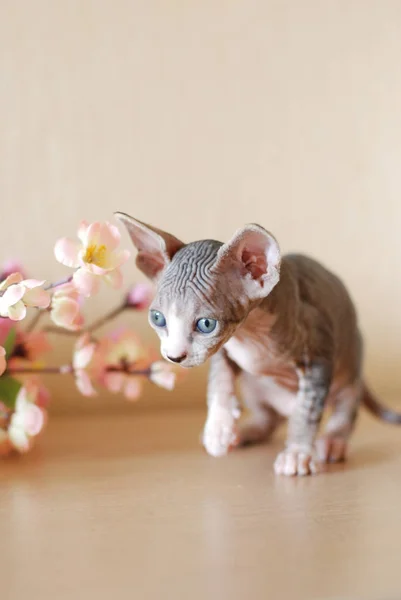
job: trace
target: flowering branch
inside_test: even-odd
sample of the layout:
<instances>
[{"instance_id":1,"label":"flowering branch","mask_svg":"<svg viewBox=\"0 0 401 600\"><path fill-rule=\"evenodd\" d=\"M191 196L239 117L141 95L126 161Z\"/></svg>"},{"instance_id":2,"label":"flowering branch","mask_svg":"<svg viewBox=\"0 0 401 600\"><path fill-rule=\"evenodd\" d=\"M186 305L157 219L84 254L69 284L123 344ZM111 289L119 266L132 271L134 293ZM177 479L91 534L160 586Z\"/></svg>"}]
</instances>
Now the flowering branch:
<instances>
[{"instance_id":1,"label":"flowering branch","mask_svg":"<svg viewBox=\"0 0 401 600\"><path fill-rule=\"evenodd\" d=\"M55 288L66 284L71 282L73 280L73 276L68 276L70 277L67 277L58 281L59 282L52 283L48 285L43 289L47 290L50 290Z\"/></svg>"},{"instance_id":2,"label":"flowering branch","mask_svg":"<svg viewBox=\"0 0 401 600\"><path fill-rule=\"evenodd\" d=\"M59 375L70 374L74 374L77 369L74 369L73 364L66 364L64 365L49 367L17 367L8 369L7 373L14 374L55 374ZM128 375L149 377L153 370L150 367L145 369L137 369L123 365L121 366L107 366L105 369L106 372L118 372L125 373Z\"/></svg>"},{"instance_id":3,"label":"flowering branch","mask_svg":"<svg viewBox=\"0 0 401 600\"><path fill-rule=\"evenodd\" d=\"M38 377L42 375L72 375L80 394L91 396L97 393L97 387L103 387L112 393L121 392L130 400L138 399L142 390L142 381L146 378L165 389L173 389L176 376L170 365L161 361L155 361L132 330L121 328L95 340L93 333L127 310L142 310L149 305L152 292L147 285L139 284L129 289L124 299L113 309L86 326L82 310L85 299L96 294L102 280L118 290L122 285L121 265L129 258L129 251L119 251L120 234L116 226L107 223L81 223L78 229L79 243L63 238L55 244L55 257L61 264L73 269L73 273L57 282L44 285L44 281L27 278L20 264L7 265L0 274L0 456L14 451L25 452L31 448L35 437L40 433L46 420L46 408L51 396ZM42 356L52 348L47 333L62 334L76 338L70 363L52 366L42 363ZM38 311L24 330L20 325L32 307ZM47 314L54 325L39 326Z\"/></svg>"},{"instance_id":4,"label":"flowering branch","mask_svg":"<svg viewBox=\"0 0 401 600\"><path fill-rule=\"evenodd\" d=\"M58 327L49 325L49 326L44 327L43 331L50 333L68 336L71 336L76 337L82 333L80 331L66 330L61 327Z\"/></svg>"},{"instance_id":5,"label":"flowering branch","mask_svg":"<svg viewBox=\"0 0 401 600\"><path fill-rule=\"evenodd\" d=\"M63 365L55 367L16 367L7 369L8 374L34 374L32 373L39 374L37 373L44 374L62 374L69 373L73 371L72 367L69 365Z\"/></svg>"},{"instance_id":6,"label":"flowering branch","mask_svg":"<svg viewBox=\"0 0 401 600\"><path fill-rule=\"evenodd\" d=\"M105 315L94 322L84 330L87 332L92 332L106 324L109 321L116 317L128 308L126 302L118 306Z\"/></svg>"}]
</instances>

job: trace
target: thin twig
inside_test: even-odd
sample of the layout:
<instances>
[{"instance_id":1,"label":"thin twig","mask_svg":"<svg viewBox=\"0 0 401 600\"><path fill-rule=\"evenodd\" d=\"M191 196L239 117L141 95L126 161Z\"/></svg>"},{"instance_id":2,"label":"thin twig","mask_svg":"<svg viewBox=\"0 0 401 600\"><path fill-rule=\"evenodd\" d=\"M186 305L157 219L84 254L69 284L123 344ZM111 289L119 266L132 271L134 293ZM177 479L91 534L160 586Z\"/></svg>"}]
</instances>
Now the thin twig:
<instances>
[{"instance_id":1,"label":"thin twig","mask_svg":"<svg viewBox=\"0 0 401 600\"><path fill-rule=\"evenodd\" d=\"M49 374L71 374L74 370L72 365L63 365L59 367L41 367L37 368L33 367L12 367L7 369L7 372L14 374L34 373Z\"/></svg>"},{"instance_id":2,"label":"thin twig","mask_svg":"<svg viewBox=\"0 0 401 600\"><path fill-rule=\"evenodd\" d=\"M128 375L143 376L149 377L151 373L151 369L150 368L144 369L134 369L127 367L122 367L108 366L110 367L106 367L106 371L109 372L120 372L124 373Z\"/></svg>"},{"instance_id":3,"label":"thin twig","mask_svg":"<svg viewBox=\"0 0 401 600\"><path fill-rule=\"evenodd\" d=\"M114 318L126 309L126 302L118 306L114 309L102 317L95 321L84 330L84 332L92 332L99 328L105 324L110 320Z\"/></svg>"},{"instance_id":4,"label":"thin twig","mask_svg":"<svg viewBox=\"0 0 401 600\"><path fill-rule=\"evenodd\" d=\"M41 367L37 368L33 367L12 367L6 370L8 372L14 374L36 373L47 374L74 374L76 369L71 365L63 365L59 367ZM148 376L152 373L150 368L144 369L136 369L124 366L120 367L114 366L109 366L104 369L108 372L120 372L128 375L143 376Z\"/></svg>"},{"instance_id":5,"label":"thin twig","mask_svg":"<svg viewBox=\"0 0 401 600\"><path fill-rule=\"evenodd\" d=\"M50 333L65 335L70 336L76 336L81 335L84 331L85 330L71 331L73 330L62 329L64 328L49 325L44 328L43 331Z\"/></svg>"},{"instance_id":6,"label":"thin twig","mask_svg":"<svg viewBox=\"0 0 401 600\"><path fill-rule=\"evenodd\" d=\"M76 337L84 335L88 330L86 329L82 329L74 331L61 328L63 327L48 326L43 329L45 333L60 335L64 335L72 337ZM90 333L89 335L90 341L97 343L99 341L97 337Z\"/></svg>"},{"instance_id":7,"label":"thin twig","mask_svg":"<svg viewBox=\"0 0 401 600\"><path fill-rule=\"evenodd\" d=\"M125 301L124 303L118 306L108 313L95 321L87 327L77 331L73 331L64 329L60 327L48 326L44 328L44 331L50 333L66 335L73 336L77 336L81 335L85 333L91 333L105 324L110 320L114 318L122 312L127 308Z\"/></svg>"},{"instance_id":8,"label":"thin twig","mask_svg":"<svg viewBox=\"0 0 401 600\"><path fill-rule=\"evenodd\" d=\"M50 284L43 289L48 290L49 290L59 286L63 285L72 281L73 277L72 275L68 277L57 282Z\"/></svg>"}]
</instances>

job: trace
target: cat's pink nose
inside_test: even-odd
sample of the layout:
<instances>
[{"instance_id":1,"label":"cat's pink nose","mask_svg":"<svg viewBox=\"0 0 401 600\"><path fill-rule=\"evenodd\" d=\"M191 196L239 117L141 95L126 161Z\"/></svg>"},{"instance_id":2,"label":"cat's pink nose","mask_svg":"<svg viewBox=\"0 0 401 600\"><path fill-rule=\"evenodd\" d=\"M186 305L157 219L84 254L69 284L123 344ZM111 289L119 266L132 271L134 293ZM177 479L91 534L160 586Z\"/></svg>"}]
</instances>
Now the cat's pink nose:
<instances>
[{"instance_id":1,"label":"cat's pink nose","mask_svg":"<svg viewBox=\"0 0 401 600\"><path fill-rule=\"evenodd\" d=\"M167 358L172 362L176 363L180 363L184 361L187 358L187 354L185 353L180 356L176 357L171 357L167 355Z\"/></svg>"}]
</instances>

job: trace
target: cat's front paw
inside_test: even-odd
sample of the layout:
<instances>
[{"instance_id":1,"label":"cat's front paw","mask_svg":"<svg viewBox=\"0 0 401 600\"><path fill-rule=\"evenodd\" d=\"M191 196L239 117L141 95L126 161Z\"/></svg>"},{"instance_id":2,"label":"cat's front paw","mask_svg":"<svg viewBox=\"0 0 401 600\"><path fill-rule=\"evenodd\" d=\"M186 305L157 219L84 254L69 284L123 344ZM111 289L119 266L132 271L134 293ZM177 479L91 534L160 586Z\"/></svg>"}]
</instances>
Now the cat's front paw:
<instances>
[{"instance_id":1,"label":"cat's front paw","mask_svg":"<svg viewBox=\"0 0 401 600\"><path fill-rule=\"evenodd\" d=\"M203 445L210 456L218 457L226 455L231 448L237 444L237 433L236 422L237 416L232 410L228 410L217 407L210 411L206 422L203 434Z\"/></svg>"},{"instance_id":2,"label":"cat's front paw","mask_svg":"<svg viewBox=\"0 0 401 600\"><path fill-rule=\"evenodd\" d=\"M311 451L307 449L298 448L294 447L295 448L289 448L280 453L277 457L274 465L274 469L277 474L289 476L303 476L318 473L318 463L315 459Z\"/></svg>"}]
</instances>

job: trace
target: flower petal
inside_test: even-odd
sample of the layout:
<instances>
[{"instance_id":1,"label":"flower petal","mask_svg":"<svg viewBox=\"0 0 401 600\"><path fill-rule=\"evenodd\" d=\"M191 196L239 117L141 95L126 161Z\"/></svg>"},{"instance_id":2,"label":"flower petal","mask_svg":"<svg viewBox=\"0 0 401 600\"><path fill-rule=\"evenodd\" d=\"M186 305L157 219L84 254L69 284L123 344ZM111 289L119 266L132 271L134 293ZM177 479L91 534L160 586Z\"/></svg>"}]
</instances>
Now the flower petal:
<instances>
[{"instance_id":1,"label":"flower petal","mask_svg":"<svg viewBox=\"0 0 401 600\"><path fill-rule=\"evenodd\" d=\"M100 228L101 224L100 222L94 222L89 224L87 229L86 236L86 246L93 244L97 245L99 241Z\"/></svg>"},{"instance_id":2,"label":"flower petal","mask_svg":"<svg viewBox=\"0 0 401 600\"><path fill-rule=\"evenodd\" d=\"M96 344L94 343L89 343L89 344L79 349L74 352L73 361L73 365L74 369L83 369L88 366L93 356L95 350Z\"/></svg>"},{"instance_id":3,"label":"flower petal","mask_svg":"<svg viewBox=\"0 0 401 600\"><path fill-rule=\"evenodd\" d=\"M84 296L88 297L96 294L99 288L99 281L98 277L94 275L84 268L81 268L74 272L73 280L79 292Z\"/></svg>"},{"instance_id":4,"label":"flower petal","mask_svg":"<svg viewBox=\"0 0 401 600\"><path fill-rule=\"evenodd\" d=\"M54 253L57 261L64 265L69 267L76 268L79 266L79 261L78 259L81 248L81 244L67 238L62 238L56 242L54 249Z\"/></svg>"},{"instance_id":5,"label":"flower petal","mask_svg":"<svg viewBox=\"0 0 401 600\"><path fill-rule=\"evenodd\" d=\"M125 251L107 253L104 263L102 268L98 267L97 268L99 271L100 269L104 272L109 272L113 270L118 268L128 260L131 254L129 250L123 250ZM94 272L98 272L95 269L94 267ZM96 267L96 264L91 266Z\"/></svg>"},{"instance_id":6,"label":"flower petal","mask_svg":"<svg viewBox=\"0 0 401 600\"><path fill-rule=\"evenodd\" d=\"M27 289L31 289L42 286L45 282L45 280L27 279L25 280L23 280L22 283Z\"/></svg>"},{"instance_id":7,"label":"flower petal","mask_svg":"<svg viewBox=\"0 0 401 600\"><path fill-rule=\"evenodd\" d=\"M29 408L29 410L26 410L23 417L24 421L24 428L26 433L30 436L35 436L39 434L43 427L44 423L44 416L43 412L39 407L33 404Z\"/></svg>"},{"instance_id":8,"label":"flower petal","mask_svg":"<svg viewBox=\"0 0 401 600\"><path fill-rule=\"evenodd\" d=\"M111 269L97 265L94 263L85 263L84 262L83 267L93 275L102 276L109 272Z\"/></svg>"},{"instance_id":9,"label":"flower petal","mask_svg":"<svg viewBox=\"0 0 401 600\"><path fill-rule=\"evenodd\" d=\"M75 346L75 350L80 350L86 346L91 342L91 338L89 333L85 331L77 340Z\"/></svg>"},{"instance_id":10,"label":"flower petal","mask_svg":"<svg viewBox=\"0 0 401 600\"><path fill-rule=\"evenodd\" d=\"M128 250L124 250L118 253L114 253L114 258L116 266L120 267L130 258L131 254L132 253Z\"/></svg>"},{"instance_id":11,"label":"flower petal","mask_svg":"<svg viewBox=\"0 0 401 600\"><path fill-rule=\"evenodd\" d=\"M57 298L66 297L70 297L76 300L80 297L77 289L73 281L69 281L58 286L54 290L53 295L53 299Z\"/></svg>"},{"instance_id":12,"label":"flower petal","mask_svg":"<svg viewBox=\"0 0 401 600\"><path fill-rule=\"evenodd\" d=\"M21 283L8 287L1 298L3 306L11 306L15 304L22 299L26 291L24 285Z\"/></svg>"},{"instance_id":13,"label":"flower petal","mask_svg":"<svg viewBox=\"0 0 401 600\"><path fill-rule=\"evenodd\" d=\"M17 343L22 343L27 353L28 360L33 361L53 348L49 341L47 334L43 331L33 332L19 332L19 335L17 337Z\"/></svg>"},{"instance_id":14,"label":"flower petal","mask_svg":"<svg viewBox=\"0 0 401 600\"><path fill-rule=\"evenodd\" d=\"M79 313L80 307L77 301L67 296L65 297L61 297L57 299L53 298L52 309L50 315L53 322L58 326L70 329L75 329L75 321Z\"/></svg>"},{"instance_id":15,"label":"flower petal","mask_svg":"<svg viewBox=\"0 0 401 600\"><path fill-rule=\"evenodd\" d=\"M22 273L16 272L14 273L10 274L5 280L0 283L0 291L7 289L10 285L17 284L24 280L21 274Z\"/></svg>"},{"instance_id":16,"label":"flower petal","mask_svg":"<svg viewBox=\"0 0 401 600\"><path fill-rule=\"evenodd\" d=\"M107 363L117 366L120 365L122 360L123 360L129 363L136 363L140 358L144 357L144 350L140 340L136 334L131 331L119 327L119 328L111 332L106 339L108 340L107 351Z\"/></svg>"},{"instance_id":17,"label":"flower petal","mask_svg":"<svg viewBox=\"0 0 401 600\"><path fill-rule=\"evenodd\" d=\"M20 452L23 453L28 451L30 447L30 441L28 436L22 427L11 424L8 430L8 434L9 440L12 446Z\"/></svg>"},{"instance_id":18,"label":"flower petal","mask_svg":"<svg viewBox=\"0 0 401 600\"><path fill-rule=\"evenodd\" d=\"M121 390L126 376L121 372L107 372L104 376L103 383L107 390L113 393L117 393Z\"/></svg>"},{"instance_id":19,"label":"flower petal","mask_svg":"<svg viewBox=\"0 0 401 600\"><path fill-rule=\"evenodd\" d=\"M138 377L130 376L126 378L126 383L124 387L124 394L126 398L132 401L138 399L140 395L142 390L142 386L141 382Z\"/></svg>"},{"instance_id":20,"label":"flower petal","mask_svg":"<svg viewBox=\"0 0 401 600\"><path fill-rule=\"evenodd\" d=\"M0 376L3 374L6 368L6 351L1 345L0 347Z\"/></svg>"},{"instance_id":21,"label":"flower petal","mask_svg":"<svg viewBox=\"0 0 401 600\"><path fill-rule=\"evenodd\" d=\"M115 226L107 222L95 222L90 224L87 231L87 235L86 244L104 245L110 253L112 251L119 245L121 236L118 228Z\"/></svg>"},{"instance_id":22,"label":"flower petal","mask_svg":"<svg viewBox=\"0 0 401 600\"><path fill-rule=\"evenodd\" d=\"M43 409L47 407L49 404L51 396L49 391L45 386L41 385L40 384L38 394L36 402L37 406L38 406ZM46 414L47 413L43 413L44 419L45 421Z\"/></svg>"},{"instance_id":23,"label":"flower petal","mask_svg":"<svg viewBox=\"0 0 401 600\"><path fill-rule=\"evenodd\" d=\"M107 249L109 253L110 252L114 251L118 246L120 242L121 236L119 229L114 225L107 222L103 222L99 224L97 240L100 245L104 245Z\"/></svg>"},{"instance_id":24,"label":"flower petal","mask_svg":"<svg viewBox=\"0 0 401 600\"><path fill-rule=\"evenodd\" d=\"M126 300L127 306L140 310L145 309L149 306L151 302L154 295L154 290L149 284L145 283L138 283L130 288L127 295Z\"/></svg>"},{"instance_id":25,"label":"flower petal","mask_svg":"<svg viewBox=\"0 0 401 600\"><path fill-rule=\"evenodd\" d=\"M8 316L11 320L15 321L19 321L24 319L26 315L27 311L25 306L22 301L18 301L15 305L8 307Z\"/></svg>"},{"instance_id":26,"label":"flower petal","mask_svg":"<svg viewBox=\"0 0 401 600\"><path fill-rule=\"evenodd\" d=\"M73 331L77 331L81 330L84 324L84 319L83 315L79 312L73 322L71 326L71 328Z\"/></svg>"},{"instance_id":27,"label":"flower petal","mask_svg":"<svg viewBox=\"0 0 401 600\"><path fill-rule=\"evenodd\" d=\"M96 391L93 386L89 376L84 370L77 370L76 373L76 385L81 394L85 396L92 396L96 395Z\"/></svg>"},{"instance_id":28,"label":"flower petal","mask_svg":"<svg viewBox=\"0 0 401 600\"><path fill-rule=\"evenodd\" d=\"M26 388L30 387L28 382L28 385L21 387L18 393L15 404L15 412L13 416L14 419L16 417L15 416L26 408L31 400L30 398L28 401L28 389Z\"/></svg>"},{"instance_id":29,"label":"flower petal","mask_svg":"<svg viewBox=\"0 0 401 600\"><path fill-rule=\"evenodd\" d=\"M111 287L115 289L119 289L121 288L123 283L123 279L122 272L118 269L111 271L105 275L104 274L103 278Z\"/></svg>"},{"instance_id":30,"label":"flower petal","mask_svg":"<svg viewBox=\"0 0 401 600\"><path fill-rule=\"evenodd\" d=\"M48 291L41 289L33 288L35 289L29 289L24 295L23 299L24 303L28 306L40 308L46 308L50 305L51 297Z\"/></svg>"}]
</instances>

